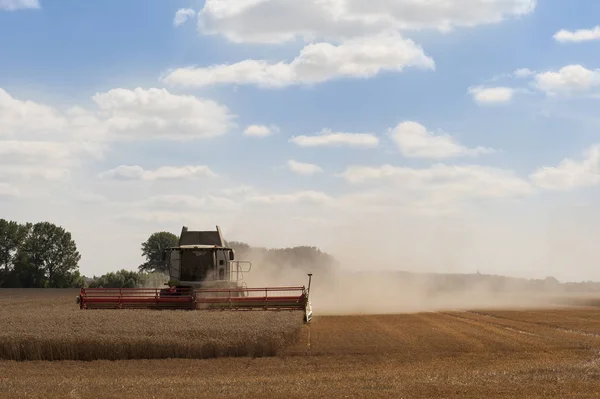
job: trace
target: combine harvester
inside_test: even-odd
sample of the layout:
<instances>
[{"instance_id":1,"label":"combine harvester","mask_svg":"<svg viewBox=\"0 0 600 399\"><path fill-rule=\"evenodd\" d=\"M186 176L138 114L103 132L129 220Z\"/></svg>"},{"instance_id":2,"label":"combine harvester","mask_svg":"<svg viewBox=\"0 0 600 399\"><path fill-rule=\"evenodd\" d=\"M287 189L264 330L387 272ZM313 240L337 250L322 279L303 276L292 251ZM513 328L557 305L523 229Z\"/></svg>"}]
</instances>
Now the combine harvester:
<instances>
[{"instance_id":1,"label":"combine harvester","mask_svg":"<svg viewBox=\"0 0 600 399\"><path fill-rule=\"evenodd\" d=\"M235 260L234 249L226 247L219 227L214 231L190 231L184 226L181 233L177 247L167 248L163 254L163 260L169 264L169 281L165 284L169 288L82 288L77 299L80 309L152 309L175 310L298 310L304 312L304 322L308 323L312 317L312 308L309 297L312 274L308 274L308 286L249 288L243 280L245 273L250 272L252 265L250 261Z\"/></svg>"}]
</instances>

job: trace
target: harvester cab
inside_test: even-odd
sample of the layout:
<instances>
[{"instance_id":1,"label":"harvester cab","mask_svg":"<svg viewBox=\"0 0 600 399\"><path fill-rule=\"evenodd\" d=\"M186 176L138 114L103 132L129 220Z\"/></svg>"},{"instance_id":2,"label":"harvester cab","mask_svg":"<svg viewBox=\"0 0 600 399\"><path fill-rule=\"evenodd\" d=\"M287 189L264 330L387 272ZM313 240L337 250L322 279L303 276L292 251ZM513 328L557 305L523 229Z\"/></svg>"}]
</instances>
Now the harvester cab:
<instances>
[{"instance_id":1,"label":"harvester cab","mask_svg":"<svg viewBox=\"0 0 600 399\"><path fill-rule=\"evenodd\" d=\"M177 247L167 248L163 254L163 258L169 271L169 280L167 284L169 287L218 288L227 288L246 287L243 281L244 273L250 272L253 263L246 261L235 260L235 253L233 249L226 246L218 226L216 231L189 231L184 225Z\"/></svg>"},{"instance_id":2,"label":"harvester cab","mask_svg":"<svg viewBox=\"0 0 600 399\"><path fill-rule=\"evenodd\" d=\"M249 288L243 280L244 274L250 272L253 263L235 259L235 251L226 245L218 225L215 231L189 231L184 225L177 246L165 249L162 260L168 264L169 280L163 288L82 288L77 300L81 309L176 309L199 310L293 310L302 311L305 323L312 319L312 306L309 298L312 274L308 274L308 287L300 286Z\"/></svg>"}]
</instances>

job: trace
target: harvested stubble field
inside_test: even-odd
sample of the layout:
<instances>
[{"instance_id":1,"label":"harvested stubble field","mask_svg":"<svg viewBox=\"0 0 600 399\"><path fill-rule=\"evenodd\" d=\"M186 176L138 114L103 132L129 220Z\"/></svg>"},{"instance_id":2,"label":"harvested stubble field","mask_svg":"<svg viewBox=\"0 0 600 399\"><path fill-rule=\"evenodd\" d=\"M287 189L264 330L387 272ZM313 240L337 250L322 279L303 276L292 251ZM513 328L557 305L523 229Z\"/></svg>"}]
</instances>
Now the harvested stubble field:
<instances>
[{"instance_id":1,"label":"harvested stubble field","mask_svg":"<svg viewBox=\"0 0 600 399\"><path fill-rule=\"evenodd\" d=\"M73 398L93 398L232 397L300 397L481 398L533 398L552 397L598 398L600 392L600 307L578 307L563 309L445 312L393 315L315 317L310 325L300 327L297 339L274 357L221 358L200 360L186 359L96 361L88 362L0 361L0 397ZM9 299L13 312L36 314L31 308L40 302L62 301L48 294L28 300L24 295L20 298ZM10 312L5 298L0 298L2 319ZM68 314L72 302L60 304Z\"/></svg>"}]
</instances>

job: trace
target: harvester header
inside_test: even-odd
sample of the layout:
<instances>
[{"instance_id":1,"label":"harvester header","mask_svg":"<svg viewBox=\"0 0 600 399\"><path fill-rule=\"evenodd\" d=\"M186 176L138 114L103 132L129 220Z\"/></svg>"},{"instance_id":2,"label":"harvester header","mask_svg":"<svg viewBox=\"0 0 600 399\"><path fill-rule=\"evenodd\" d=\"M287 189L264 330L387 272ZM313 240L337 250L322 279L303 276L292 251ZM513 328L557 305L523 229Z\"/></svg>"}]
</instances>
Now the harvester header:
<instances>
[{"instance_id":1,"label":"harvester header","mask_svg":"<svg viewBox=\"0 0 600 399\"><path fill-rule=\"evenodd\" d=\"M249 288L244 281L244 274L251 271L252 265L250 261L236 259L234 250L226 246L219 225L212 231L190 231L183 226L177 247L167 248L163 254L163 261L167 264L169 272L169 281L165 283L166 288L82 288L77 300L81 309L160 309L183 310L296 310L304 312L304 322L309 322L312 317L312 308L309 297L312 274L308 274L308 286L260 287Z\"/></svg>"}]
</instances>

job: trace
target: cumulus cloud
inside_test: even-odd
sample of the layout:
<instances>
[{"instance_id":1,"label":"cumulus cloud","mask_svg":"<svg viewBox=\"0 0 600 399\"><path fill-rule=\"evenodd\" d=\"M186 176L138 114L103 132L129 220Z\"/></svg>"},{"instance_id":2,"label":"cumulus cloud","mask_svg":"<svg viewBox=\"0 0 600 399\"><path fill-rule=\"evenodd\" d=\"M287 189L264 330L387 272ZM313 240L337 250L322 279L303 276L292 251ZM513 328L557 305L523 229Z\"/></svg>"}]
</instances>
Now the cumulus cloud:
<instances>
[{"instance_id":1,"label":"cumulus cloud","mask_svg":"<svg viewBox=\"0 0 600 399\"><path fill-rule=\"evenodd\" d=\"M360 0L310 0L299 2L283 0L207 0L199 15L199 29L202 33L221 35L234 42L281 43L301 38L308 41L319 40L343 40L393 30L418 30L427 28L444 31L463 26L471 27L479 25L499 22L507 18L522 16L531 13L536 5L536 0L465 0L458 2L449 2L445 0L378 0L367 2Z\"/></svg>"},{"instance_id":2,"label":"cumulus cloud","mask_svg":"<svg viewBox=\"0 0 600 399\"><path fill-rule=\"evenodd\" d=\"M305 135L295 136L290 139L291 142L301 147L337 146L345 146L359 148L372 148L378 146L379 142L379 138L371 133L354 133L334 132L329 129L324 129L316 135L311 136Z\"/></svg>"},{"instance_id":3,"label":"cumulus cloud","mask_svg":"<svg viewBox=\"0 0 600 399\"><path fill-rule=\"evenodd\" d=\"M596 40L600 40L600 26L596 26L591 29L580 29L573 31L562 29L555 33L553 37L557 42L566 43L580 42Z\"/></svg>"},{"instance_id":4,"label":"cumulus cloud","mask_svg":"<svg viewBox=\"0 0 600 399\"><path fill-rule=\"evenodd\" d=\"M297 174L304 175L312 175L323 172L323 169L319 166L315 164L299 162L294 160L288 160L287 163L289 170Z\"/></svg>"},{"instance_id":5,"label":"cumulus cloud","mask_svg":"<svg viewBox=\"0 0 600 399\"><path fill-rule=\"evenodd\" d=\"M102 156L105 146L102 142L98 142L92 130L85 129L83 121L75 109L71 109L64 112L58 111L52 107L29 100L18 99L12 96L5 90L0 88L0 176L19 184L24 180L37 179L49 181L67 180L70 176L70 169L88 160L97 160Z\"/></svg>"},{"instance_id":6,"label":"cumulus cloud","mask_svg":"<svg viewBox=\"0 0 600 399\"><path fill-rule=\"evenodd\" d=\"M456 166L441 164L435 164L428 168L418 169L406 167L399 167L386 164L378 167L364 166L349 166L341 176L351 183L356 184L366 183L370 181L385 181L395 183L408 190L426 190L444 196L454 198L486 198L491 199L517 197L528 195L532 193L532 187L527 181L515 175L512 171L496 168L476 165Z\"/></svg>"},{"instance_id":7,"label":"cumulus cloud","mask_svg":"<svg viewBox=\"0 0 600 399\"><path fill-rule=\"evenodd\" d=\"M66 117L51 107L31 101L18 99L13 97L4 89L0 88L0 137L5 136L41 134L49 135L63 132L68 125L68 121Z\"/></svg>"},{"instance_id":8,"label":"cumulus cloud","mask_svg":"<svg viewBox=\"0 0 600 399\"><path fill-rule=\"evenodd\" d=\"M588 92L600 86L600 69L591 70L586 68L581 65L569 65L559 69L558 71L550 71L536 74L534 80L534 85L540 90L550 96L580 94Z\"/></svg>"},{"instance_id":9,"label":"cumulus cloud","mask_svg":"<svg viewBox=\"0 0 600 399\"><path fill-rule=\"evenodd\" d=\"M195 10L187 8L180 8L182 9L178 9L174 17L173 22L174 26L178 27L182 25L190 19L194 17L196 14Z\"/></svg>"},{"instance_id":10,"label":"cumulus cloud","mask_svg":"<svg viewBox=\"0 0 600 399\"><path fill-rule=\"evenodd\" d=\"M74 150L74 148L67 143L50 141L30 141L8 140L2 140L0 146L0 156L3 161L13 157L16 160L26 160L34 162L38 162L42 158L47 158L60 161L69 158Z\"/></svg>"},{"instance_id":11,"label":"cumulus cloud","mask_svg":"<svg viewBox=\"0 0 600 399\"><path fill-rule=\"evenodd\" d=\"M28 100L18 100L0 87L0 137L13 137L18 134L19 138L37 138L51 136L54 140L67 138L76 139L80 142L128 138L145 140L158 138L165 139L189 139L208 138L225 134L232 125L233 116L226 107L213 101L187 95L175 95L164 89L151 88L147 89L137 88L133 90L119 88L96 94L91 98L98 107L90 110L75 106L63 111Z\"/></svg>"},{"instance_id":12,"label":"cumulus cloud","mask_svg":"<svg viewBox=\"0 0 600 399\"><path fill-rule=\"evenodd\" d=\"M16 182L32 179L51 181L70 179L72 170L86 164L103 158L106 151L116 140L181 140L204 139L224 134L232 124L233 117L225 107L214 102L191 96L174 95L165 90L138 88L134 90L116 89L97 94L92 97L96 107L88 109L78 106L60 109L30 100L16 98L0 87L0 177ZM176 173L169 169L157 171L161 173ZM202 173L201 169L186 173Z\"/></svg>"},{"instance_id":13,"label":"cumulus cloud","mask_svg":"<svg viewBox=\"0 0 600 399\"><path fill-rule=\"evenodd\" d=\"M384 71L402 72L406 67L416 67L430 70L435 68L434 61L424 53L422 49L412 41L403 38L398 34L387 34L353 39L338 45L323 42L310 44L303 48L298 56L290 62L270 62L263 60L245 60L237 63L217 65L206 67L186 67L172 70L161 79L168 84L193 87L221 84L237 84L254 85L267 88L280 88L292 85L318 83L340 78L368 78Z\"/></svg>"},{"instance_id":14,"label":"cumulus cloud","mask_svg":"<svg viewBox=\"0 0 600 399\"><path fill-rule=\"evenodd\" d=\"M477 86L471 87L468 91L476 102L482 104L495 104L500 103L504 104L509 102L512 100L515 90L511 88L507 87L490 87Z\"/></svg>"},{"instance_id":15,"label":"cumulus cloud","mask_svg":"<svg viewBox=\"0 0 600 399\"><path fill-rule=\"evenodd\" d=\"M109 132L116 138L141 139L159 139L182 140L211 138L225 134L232 125L232 116L227 107L210 100L198 98L190 95L175 95L164 89L153 88L147 89L137 88L133 90L119 88L103 93L99 93L93 96L94 102L98 105L103 122Z\"/></svg>"},{"instance_id":16,"label":"cumulus cloud","mask_svg":"<svg viewBox=\"0 0 600 399\"><path fill-rule=\"evenodd\" d=\"M0 10L12 11L24 9L37 9L41 8L39 0L0 0Z\"/></svg>"},{"instance_id":17,"label":"cumulus cloud","mask_svg":"<svg viewBox=\"0 0 600 399\"><path fill-rule=\"evenodd\" d=\"M600 181L600 145L594 145L583 153L583 159L577 160L568 158L561 161L558 166L552 167L541 167L531 174L530 179L539 187L552 190L569 190L580 187L597 185Z\"/></svg>"},{"instance_id":18,"label":"cumulus cloud","mask_svg":"<svg viewBox=\"0 0 600 399\"><path fill-rule=\"evenodd\" d=\"M406 121L398 124L395 128L389 130L389 134L403 155L410 158L430 158L437 159L461 156L473 156L495 152L493 149L481 147L471 148L466 147L458 143L452 136L443 133L437 135L428 131L424 126L416 122L410 121Z\"/></svg>"},{"instance_id":19,"label":"cumulus cloud","mask_svg":"<svg viewBox=\"0 0 600 399\"><path fill-rule=\"evenodd\" d=\"M244 135L252 137L265 137L270 135L277 129L274 127L270 127L263 125L250 125L245 129L244 134Z\"/></svg>"},{"instance_id":20,"label":"cumulus cloud","mask_svg":"<svg viewBox=\"0 0 600 399\"><path fill-rule=\"evenodd\" d=\"M178 167L172 166L165 166L152 170L146 170L142 167L137 165L120 165L113 169L100 173L98 177L106 179L127 180L168 180L183 179L206 178L212 178L218 175L207 166L201 165L191 165Z\"/></svg>"}]
</instances>

